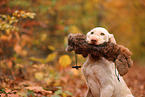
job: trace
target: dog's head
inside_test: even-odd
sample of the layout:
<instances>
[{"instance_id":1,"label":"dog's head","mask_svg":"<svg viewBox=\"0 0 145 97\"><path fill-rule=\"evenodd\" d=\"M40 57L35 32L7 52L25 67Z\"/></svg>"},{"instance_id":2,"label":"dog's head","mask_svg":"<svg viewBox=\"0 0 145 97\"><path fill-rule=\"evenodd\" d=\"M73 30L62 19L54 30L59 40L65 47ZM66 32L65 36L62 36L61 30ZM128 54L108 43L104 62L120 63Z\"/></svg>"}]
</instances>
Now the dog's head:
<instances>
[{"instance_id":1,"label":"dog's head","mask_svg":"<svg viewBox=\"0 0 145 97\"><path fill-rule=\"evenodd\" d=\"M89 44L98 45L105 43L103 42L109 42L117 44L116 43L115 39L112 33L111 35L106 29L101 27L96 27L98 28L95 28L88 32L86 36L87 36L86 40Z\"/></svg>"}]
</instances>

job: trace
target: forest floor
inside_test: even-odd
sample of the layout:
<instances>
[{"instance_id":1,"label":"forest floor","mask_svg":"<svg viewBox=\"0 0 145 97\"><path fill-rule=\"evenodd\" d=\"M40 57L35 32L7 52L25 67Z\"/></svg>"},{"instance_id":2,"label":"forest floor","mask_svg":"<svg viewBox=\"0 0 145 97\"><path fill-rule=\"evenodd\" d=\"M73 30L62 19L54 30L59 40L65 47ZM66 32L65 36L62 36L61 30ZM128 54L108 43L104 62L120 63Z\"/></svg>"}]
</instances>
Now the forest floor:
<instances>
[{"instance_id":1,"label":"forest floor","mask_svg":"<svg viewBox=\"0 0 145 97\"><path fill-rule=\"evenodd\" d=\"M20 72L16 74L15 75L14 79L7 78L9 77L7 76L1 76L0 81L0 97L17 97L21 96L26 97L50 97L83 97L87 89L86 83L84 77L81 72L81 69L77 70L73 69L69 67L63 70L59 70L59 72L58 72L51 67L43 66L41 64L41 69L42 71L37 70L38 67L40 70L40 67L34 65L30 68L25 70L28 72ZM130 69L129 70L128 75L127 73L124 77L125 81L135 97L145 97L145 66L142 66L134 65L134 67ZM48 69L50 71L45 71L42 69L43 67ZM35 74L31 73L34 72L35 72ZM35 69L33 68L36 67Z\"/></svg>"}]
</instances>

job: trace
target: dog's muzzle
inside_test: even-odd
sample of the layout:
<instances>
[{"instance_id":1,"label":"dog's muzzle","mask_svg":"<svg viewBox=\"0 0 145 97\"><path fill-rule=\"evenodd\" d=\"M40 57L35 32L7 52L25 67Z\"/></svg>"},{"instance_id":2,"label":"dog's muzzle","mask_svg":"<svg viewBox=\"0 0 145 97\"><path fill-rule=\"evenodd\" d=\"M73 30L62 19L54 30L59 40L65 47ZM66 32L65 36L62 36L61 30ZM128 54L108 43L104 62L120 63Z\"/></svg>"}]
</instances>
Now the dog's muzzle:
<instances>
[{"instance_id":1,"label":"dog's muzzle","mask_svg":"<svg viewBox=\"0 0 145 97\"><path fill-rule=\"evenodd\" d=\"M91 39L91 44L96 44L97 42L97 40L95 39Z\"/></svg>"}]
</instances>

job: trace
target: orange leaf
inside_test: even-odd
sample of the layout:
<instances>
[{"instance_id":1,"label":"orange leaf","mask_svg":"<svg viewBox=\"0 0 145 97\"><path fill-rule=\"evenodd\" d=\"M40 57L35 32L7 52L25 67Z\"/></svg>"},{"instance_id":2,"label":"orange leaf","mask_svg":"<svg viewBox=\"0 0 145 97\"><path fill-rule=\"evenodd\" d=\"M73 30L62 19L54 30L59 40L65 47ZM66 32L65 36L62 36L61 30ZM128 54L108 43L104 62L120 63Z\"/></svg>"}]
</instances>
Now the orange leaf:
<instances>
[{"instance_id":1,"label":"orange leaf","mask_svg":"<svg viewBox=\"0 0 145 97\"><path fill-rule=\"evenodd\" d=\"M7 40L9 38L5 35L1 35L0 39L5 40Z\"/></svg>"},{"instance_id":2,"label":"orange leaf","mask_svg":"<svg viewBox=\"0 0 145 97\"><path fill-rule=\"evenodd\" d=\"M26 89L33 90L35 92L41 92L43 94L51 94L52 92L53 91L48 91L43 89L42 87L38 86L34 86L30 87L26 87Z\"/></svg>"}]
</instances>

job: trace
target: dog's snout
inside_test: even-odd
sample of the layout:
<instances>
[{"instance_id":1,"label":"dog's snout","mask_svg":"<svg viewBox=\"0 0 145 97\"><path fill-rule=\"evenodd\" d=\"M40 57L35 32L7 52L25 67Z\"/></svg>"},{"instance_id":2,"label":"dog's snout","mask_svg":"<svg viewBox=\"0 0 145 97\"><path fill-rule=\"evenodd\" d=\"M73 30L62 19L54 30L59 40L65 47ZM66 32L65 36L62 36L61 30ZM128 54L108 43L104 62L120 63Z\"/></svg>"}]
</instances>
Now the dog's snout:
<instances>
[{"instance_id":1,"label":"dog's snout","mask_svg":"<svg viewBox=\"0 0 145 97\"><path fill-rule=\"evenodd\" d=\"M93 39L92 38L91 42L97 42L97 40Z\"/></svg>"},{"instance_id":2,"label":"dog's snout","mask_svg":"<svg viewBox=\"0 0 145 97\"><path fill-rule=\"evenodd\" d=\"M91 43L94 44L98 43L97 42L97 40L95 39L91 39Z\"/></svg>"}]
</instances>

